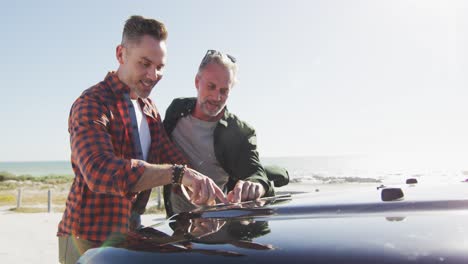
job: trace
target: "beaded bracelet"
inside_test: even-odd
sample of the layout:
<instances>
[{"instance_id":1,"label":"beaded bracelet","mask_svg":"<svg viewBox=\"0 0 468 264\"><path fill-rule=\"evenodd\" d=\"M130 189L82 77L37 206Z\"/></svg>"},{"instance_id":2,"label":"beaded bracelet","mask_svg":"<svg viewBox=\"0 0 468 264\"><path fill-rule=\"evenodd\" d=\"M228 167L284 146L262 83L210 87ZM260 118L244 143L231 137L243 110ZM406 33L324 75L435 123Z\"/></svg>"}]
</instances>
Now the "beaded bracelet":
<instances>
[{"instance_id":1,"label":"beaded bracelet","mask_svg":"<svg viewBox=\"0 0 468 264\"><path fill-rule=\"evenodd\" d=\"M173 172L172 177L172 183L175 184L180 184L182 183L182 179L184 175L186 169L186 165L182 165L174 164L172 167Z\"/></svg>"}]
</instances>

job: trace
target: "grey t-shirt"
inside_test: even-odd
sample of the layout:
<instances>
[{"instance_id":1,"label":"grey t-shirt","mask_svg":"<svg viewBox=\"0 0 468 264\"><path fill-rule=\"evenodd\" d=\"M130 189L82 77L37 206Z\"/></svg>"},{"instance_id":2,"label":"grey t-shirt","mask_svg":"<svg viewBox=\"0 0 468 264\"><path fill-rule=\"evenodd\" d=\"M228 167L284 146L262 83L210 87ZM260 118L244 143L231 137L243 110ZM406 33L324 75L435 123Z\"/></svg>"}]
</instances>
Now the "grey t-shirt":
<instances>
[{"instance_id":1,"label":"grey t-shirt","mask_svg":"<svg viewBox=\"0 0 468 264\"><path fill-rule=\"evenodd\" d=\"M214 122L204 121L196 118L191 115L187 115L187 116L180 118L176 126L171 135L174 142L184 153L188 159L191 167L209 177L222 189L223 189L228 181L229 176L220 165L215 156L214 149L214 143L213 136L214 130L218 122ZM189 211L195 208L192 204L183 197L177 194L171 193L171 203L173 207L173 212L178 213L184 211Z\"/></svg>"}]
</instances>

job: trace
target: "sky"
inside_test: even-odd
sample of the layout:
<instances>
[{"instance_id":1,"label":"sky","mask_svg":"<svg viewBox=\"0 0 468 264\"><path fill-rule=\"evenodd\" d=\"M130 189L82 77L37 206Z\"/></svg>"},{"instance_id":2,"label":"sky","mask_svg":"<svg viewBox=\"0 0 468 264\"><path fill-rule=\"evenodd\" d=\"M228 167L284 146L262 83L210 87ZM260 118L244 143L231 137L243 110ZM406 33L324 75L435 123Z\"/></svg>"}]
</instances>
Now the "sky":
<instances>
[{"instance_id":1,"label":"sky","mask_svg":"<svg viewBox=\"0 0 468 264\"><path fill-rule=\"evenodd\" d=\"M70 155L67 120L71 105L82 91L102 80L108 71L118 69L114 51L120 41L123 24L128 17L135 14L155 18L165 23L169 31L167 67L163 78L150 95L163 117L166 108L175 97L196 96L194 77L201 59L208 49L220 50L236 57L239 68L238 83L231 92L228 103L229 110L256 128L260 155L266 157L282 156L385 155L428 162L445 160L468 164L468 92L466 88L468 64L468 5L465 1L435 0L332 0L302 1L298 0L178 1L57 1L43 0L39 1L3 1L0 5L1 58L0 71L2 98L0 105L0 161L33 161L68 160Z\"/></svg>"}]
</instances>

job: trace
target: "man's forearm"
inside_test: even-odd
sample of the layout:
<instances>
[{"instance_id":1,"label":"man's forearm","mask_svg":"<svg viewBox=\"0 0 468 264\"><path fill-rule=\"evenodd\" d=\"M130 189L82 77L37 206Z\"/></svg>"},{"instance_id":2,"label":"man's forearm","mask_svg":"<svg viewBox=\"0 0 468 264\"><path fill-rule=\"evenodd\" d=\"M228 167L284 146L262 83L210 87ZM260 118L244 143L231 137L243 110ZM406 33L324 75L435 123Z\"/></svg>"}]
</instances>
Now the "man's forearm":
<instances>
[{"instance_id":1,"label":"man's forearm","mask_svg":"<svg viewBox=\"0 0 468 264\"><path fill-rule=\"evenodd\" d=\"M172 183L172 172L173 174L172 166L174 165L168 164L151 164L145 162L144 166L145 170L131 191L134 192L138 192L160 186L166 185Z\"/></svg>"}]
</instances>

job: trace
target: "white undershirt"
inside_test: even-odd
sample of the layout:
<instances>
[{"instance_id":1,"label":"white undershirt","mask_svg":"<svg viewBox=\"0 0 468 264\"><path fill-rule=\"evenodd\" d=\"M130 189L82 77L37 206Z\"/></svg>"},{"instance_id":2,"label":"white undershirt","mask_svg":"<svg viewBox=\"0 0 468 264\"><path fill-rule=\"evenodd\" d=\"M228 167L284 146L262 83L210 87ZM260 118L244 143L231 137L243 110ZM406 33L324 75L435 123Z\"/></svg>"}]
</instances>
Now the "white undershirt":
<instances>
[{"instance_id":1,"label":"white undershirt","mask_svg":"<svg viewBox=\"0 0 468 264\"><path fill-rule=\"evenodd\" d=\"M150 148L151 143L151 139L149 127L147 122L146 117L143 113L141 108L137 100L136 100L131 99L133 100L131 100L134 106L136 116L139 135L141 148L144 160L146 161L147 160L148 152Z\"/></svg>"}]
</instances>

